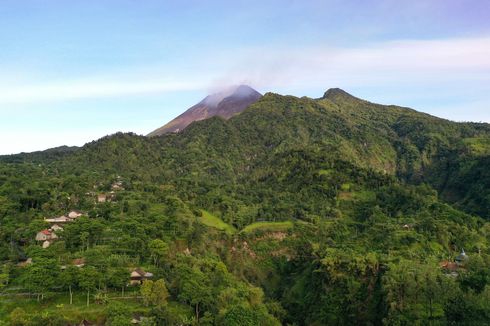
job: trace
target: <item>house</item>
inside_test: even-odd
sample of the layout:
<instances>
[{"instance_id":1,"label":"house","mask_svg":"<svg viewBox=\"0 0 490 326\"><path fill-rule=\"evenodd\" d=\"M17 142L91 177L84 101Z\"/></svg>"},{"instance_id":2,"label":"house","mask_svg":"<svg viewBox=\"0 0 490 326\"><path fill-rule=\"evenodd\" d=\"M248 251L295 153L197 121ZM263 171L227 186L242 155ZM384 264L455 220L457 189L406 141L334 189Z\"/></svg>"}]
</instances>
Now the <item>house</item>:
<instances>
[{"instance_id":1,"label":"house","mask_svg":"<svg viewBox=\"0 0 490 326\"><path fill-rule=\"evenodd\" d=\"M48 223L60 224L64 223L71 222L83 215L83 213L79 211L73 210L66 215L63 215L58 217L50 218L45 218L44 221Z\"/></svg>"},{"instance_id":2,"label":"house","mask_svg":"<svg viewBox=\"0 0 490 326\"><path fill-rule=\"evenodd\" d=\"M64 223L71 222L72 220L72 219L64 215L62 216L53 218L45 219L45 222L52 223Z\"/></svg>"},{"instance_id":3,"label":"house","mask_svg":"<svg viewBox=\"0 0 490 326\"><path fill-rule=\"evenodd\" d=\"M58 237L54 232L47 229L46 229L37 233L36 237L36 241L47 241L57 239Z\"/></svg>"},{"instance_id":4,"label":"house","mask_svg":"<svg viewBox=\"0 0 490 326\"><path fill-rule=\"evenodd\" d=\"M138 313L134 313L130 322L133 324L139 324L143 322L146 319L142 314Z\"/></svg>"},{"instance_id":5,"label":"house","mask_svg":"<svg viewBox=\"0 0 490 326\"><path fill-rule=\"evenodd\" d=\"M44 249L49 247L52 242L59 237L52 231L47 229L46 229L39 232L38 232L35 239L38 241L43 241L42 246Z\"/></svg>"},{"instance_id":6,"label":"house","mask_svg":"<svg viewBox=\"0 0 490 326\"><path fill-rule=\"evenodd\" d=\"M456 263L456 264L461 267L465 265L465 264L469 258L466 254L463 248L461 252L455 259Z\"/></svg>"},{"instance_id":7,"label":"house","mask_svg":"<svg viewBox=\"0 0 490 326\"><path fill-rule=\"evenodd\" d=\"M85 319L84 319L80 322L79 326L90 326L95 325L95 324Z\"/></svg>"},{"instance_id":8,"label":"house","mask_svg":"<svg viewBox=\"0 0 490 326\"><path fill-rule=\"evenodd\" d=\"M452 261L441 261L439 265L441 269L442 269L448 274L455 277L458 276L458 272L461 270L465 270L465 267L464 267L466 263L469 258L466 254L463 249L460 254L456 257L454 262Z\"/></svg>"},{"instance_id":9,"label":"house","mask_svg":"<svg viewBox=\"0 0 490 326\"><path fill-rule=\"evenodd\" d=\"M85 259L83 258L77 258L79 259L75 259L72 261L72 265L73 265L80 268L84 266L85 264Z\"/></svg>"},{"instance_id":10,"label":"house","mask_svg":"<svg viewBox=\"0 0 490 326\"><path fill-rule=\"evenodd\" d=\"M137 268L133 270L130 275L130 284L133 285L137 285L142 284L145 280L150 279L153 277L153 274L148 272L146 272L140 268Z\"/></svg>"},{"instance_id":11,"label":"house","mask_svg":"<svg viewBox=\"0 0 490 326\"><path fill-rule=\"evenodd\" d=\"M446 275L454 277L457 277L458 275L459 266L454 262L448 261L441 261L439 265Z\"/></svg>"},{"instance_id":12,"label":"house","mask_svg":"<svg viewBox=\"0 0 490 326\"><path fill-rule=\"evenodd\" d=\"M102 193L97 195L96 201L99 203L110 202L114 200L116 196L114 191L112 191L108 193Z\"/></svg>"},{"instance_id":13,"label":"house","mask_svg":"<svg viewBox=\"0 0 490 326\"><path fill-rule=\"evenodd\" d=\"M449 272L455 272L458 270L458 266L455 262L447 261L443 261L439 263L440 268L441 268Z\"/></svg>"},{"instance_id":14,"label":"house","mask_svg":"<svg viewBox=\"0 0 490 326\"><path fill-rule=\"evenodd\" d=\"M55 224L51 226L49 230L54 231L63 231L64 229L60 226L57 224Z\"/></svg>"},{"instance_id":15,"label":"house","mask_svg":"<svg viewBox=\"0 0 490 326\"><path fill-rule=\"evenodd\" d=\"M26 260L18 263L17 266L20 267L25 267L31 264L32 264L32 258L27 258Z\"/></svg>"},{"instance_id":16,"label":"house","mask_svg":"<svg viewBox=\"0 0 490 326\"><path fill-rule=\"evenodd\" d=\"M68 217L71 219L75 219L83 215L83 213L79 211L74 210L69 212Z\"/></svg>"},{"instance_id":17,"label":"house","mask_svg":"<svg viewBox=\"0 0 490 326\"><path fill-rule=\"evenodd\" d=\"M115 191L125 190L123 186L123 185L122 181L116 181L118 182L114 182L111 186L111 188L114 192Z\"/></svg>"}]
</instances>

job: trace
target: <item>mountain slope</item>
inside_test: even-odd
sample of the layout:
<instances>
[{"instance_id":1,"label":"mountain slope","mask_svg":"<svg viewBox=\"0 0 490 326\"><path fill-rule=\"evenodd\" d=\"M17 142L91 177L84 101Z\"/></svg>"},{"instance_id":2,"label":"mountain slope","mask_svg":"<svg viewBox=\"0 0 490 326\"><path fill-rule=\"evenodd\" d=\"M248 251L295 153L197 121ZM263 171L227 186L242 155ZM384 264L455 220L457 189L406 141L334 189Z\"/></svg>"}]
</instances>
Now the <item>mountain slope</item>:
<instances>
[{"instance_id":1,"label":"mountain slope","mask_svg":"<svg viewBox=\"0 0 490 326\"><path fill-rule=\"evenodd\" d=\"M148 134L148 136L156 136L172 132L178 132L184 129L192 122L206 119L216 115L227 119L241 112L251 104L257 101L262 95L248 86L240 85L240 86L231 88L225 91L207 96L207 97L197 104L193 106L173 120L163 126Z\"/></svg>"},{"instance_id":2,"label":"mountain slope","mask_svg":"<svg viewBox=\"0 0 490 326\"><path fill-rule=\"evenodd\" d=\"M120 283L113 280L119 270L129 279L129 271L140 265L168 286L168 304L163 310L148 302L120 303L128 313L141 309L161 325L186 323L189 319L212 325L349 325L452 324L486 325L490 319L490 223L480 217L490 218L490 128L489 124L455 123L406 108L376 104L355 97L339 89L331 89L321 99L300 98L269 93L229 120L218 116L194 122L181 132L149 137L120 133L108 136L67 153L46 153L0 157L0 263L4 263L0 291L0 320L9 318L16 307L30 301L29 306L47 308L72 324L83 318L96 318L87 306L68 317L59 302L68 302L68 291L56 281L62 266L67 266L75 259L85 258L85 267L71 269L94 278L94 284L119 297ZM57 241L44 250L34 237L46 226L43 217L64 214L73 208L88 215L65 225ZM51 293L41 304L20 296L9 296L10 292ZM95 305L99 321L108 320L116 305ZM82 277L73 277L75 296L84 295ZM111 201L96 202L97 196L112 191ZM46 309L40 317L28 311L28 318L46 318ZM114 182L122 182L123 188L114 189ZM23 260L33 258L29 268ZM458 256L464 265L453 263ZM100 273L84 274L91 269Z\"/></svg>"},{"instance_id":3,"label":"mountain slope","mask_svg":"<svg viewBox=\"0 0 490 326\"><path fill-rule=\"evenodd\" d=\"M319 99L303 98L267 93L241 113L226 121L218 115L202 121L197 121L180 133L148 138L129 135L115 135L87 145L58 163L67 169L82 174L87 170L98 171L103 174L127 174L150 181L178 183L188 179L199 180L205 189L224 184L228 188L233 199L247 206L251 202L236 197L237 191L246 185L247 189L242 191L250 193L263 180L288 167L279 164L283 158L303 152L306 158L312 155L324 163L339 159L356 167L395 177L404 182L415 184L428 183L448 202L465 211L490 218L490 178L486 167L490 151L490 125L479 123L456 123L403 107L375 104L355 97L339 89L330 89ZM193 191L190 186L182 186L182 191ZM294 198L292 205L301 204ZM276 179L274 186L281 184ZM3 161L15 160L11 157Z\"/></svg>"}]
</instances>

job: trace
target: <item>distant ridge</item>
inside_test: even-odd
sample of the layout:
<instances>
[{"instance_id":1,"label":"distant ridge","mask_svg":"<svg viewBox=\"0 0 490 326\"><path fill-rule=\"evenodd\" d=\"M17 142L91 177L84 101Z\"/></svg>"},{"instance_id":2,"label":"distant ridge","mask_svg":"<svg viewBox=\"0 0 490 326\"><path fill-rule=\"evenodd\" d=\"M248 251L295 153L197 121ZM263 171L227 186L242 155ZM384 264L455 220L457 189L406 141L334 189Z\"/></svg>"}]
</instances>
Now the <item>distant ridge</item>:
<instances>
[{"instance_id":1,"label":"distant ridge","mask_svg":"<svg viewBox=\"0 0 490 326\"><path fill-rule=\"evenodd\" d=\"M52 148L40 151L30 152L25 152L14 154L0 155L0 162L7 163L34 162L44 162L56 160L60 159L73 153L80 149L80 147L74 146L60 146L58 147Z\"/></svg>"},{"instance_id":2,"label":"distant ridge","mask_svg":"<svg viewBox=\"0 0 490 326\"><path fill-rule=\"evenodd\" d=\"M368 101L358 98L339 88L331 88L326 91L321 99L327 99L335 102L335 101L340 99L349 100L355 100L364 102L368 102Z\"/></svg>"},{"instance_id":3,"label":"distant ridge","mask_svg":"<svg viewBox=\"0 0 490 326\"><path fill-rule=\"evenodd\" d=\"M163 134L181 131L193 122L206 119L215 116L219 116L227 119L241 112L263 96L251 87L244 85L238 85L230 88L224 91L209 95L197 104L193 106L173 120L161 127L148 134L148 136L158 136Z\"/></svg>"}]
</instances>

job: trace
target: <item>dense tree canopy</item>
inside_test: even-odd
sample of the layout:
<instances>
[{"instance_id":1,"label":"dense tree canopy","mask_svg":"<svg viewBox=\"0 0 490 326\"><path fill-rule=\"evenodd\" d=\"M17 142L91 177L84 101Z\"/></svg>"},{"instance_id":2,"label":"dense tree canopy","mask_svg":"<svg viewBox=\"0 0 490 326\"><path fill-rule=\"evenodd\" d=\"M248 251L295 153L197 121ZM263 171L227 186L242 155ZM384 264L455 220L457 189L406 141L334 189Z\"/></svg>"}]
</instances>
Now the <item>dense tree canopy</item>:
<instances>
[{"instance_id":1,"label":"dense tree canopy","mask_svg":"<svg viewBox=\"0 0 490 326\"><path fill-rule=\"evenodd\" d=\"M33 295L36 304L63 310L62 305L77 305L77 295L83 296L79 314L69 316L41 314L0 301L0 317L11 324L79 322L78 317L96 318L110 325L126 325L135 313L144 315L147 325L344 325L481 324L490 320L490 223L490 126L486 124L454 123L404 108L378 105L357 99L339 90L330 90L319 100L267 94L241 114L227 121L217 117L194 123L180 133L151 138L128 134L114 134L80 148L67 148L0 158L0 290L8 297L13 293ZM51 226L43 218L65 215L73 209L84 213L74 221L63 224L57 239L44 249L35 239L38 232ZM151 275L151 279L129 283L131 271ZM457 265L455 259L464 248L466 255ZM102 194L106 201L96 200ZM90 308L96 304L104 309Z\"/></svg>"}]
</instances>

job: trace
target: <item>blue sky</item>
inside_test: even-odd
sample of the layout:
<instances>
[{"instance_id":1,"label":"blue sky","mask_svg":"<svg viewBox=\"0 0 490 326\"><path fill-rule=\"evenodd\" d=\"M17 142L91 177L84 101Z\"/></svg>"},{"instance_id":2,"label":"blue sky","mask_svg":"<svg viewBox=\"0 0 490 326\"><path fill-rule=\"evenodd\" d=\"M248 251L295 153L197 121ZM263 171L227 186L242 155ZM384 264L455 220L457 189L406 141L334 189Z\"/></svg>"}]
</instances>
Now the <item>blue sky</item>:
<instances>
[{"instance_id":1,"label":"blue sky","mask_svg":"<svg viewBox=\"0 0 490 326\"><path fill-rule=\"evenodd\" d=\"M145 134L162 125L198 101L208 93L233 84L246 83L262 92L272 91L292 95L318 97L329 87L340 87L355 95L375 102L401 105L458 121L490 121L490 1L482 0L396 0L364 1L358 0L292 1L226 1L86 0L82 1L60 0L0 0L0 154L39 150L61 145L79 145L117 131L129 131Z\"/></svg>"}]
</instances>

